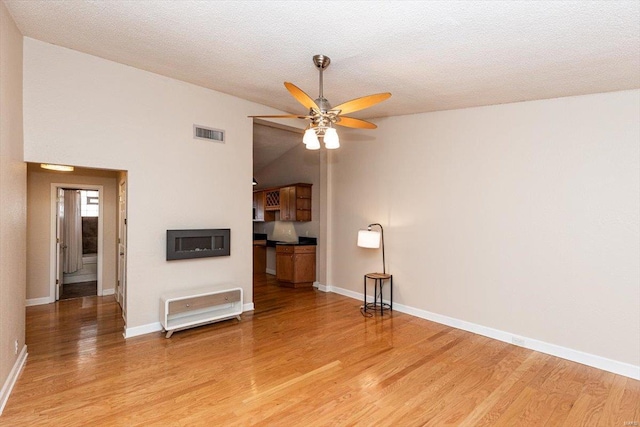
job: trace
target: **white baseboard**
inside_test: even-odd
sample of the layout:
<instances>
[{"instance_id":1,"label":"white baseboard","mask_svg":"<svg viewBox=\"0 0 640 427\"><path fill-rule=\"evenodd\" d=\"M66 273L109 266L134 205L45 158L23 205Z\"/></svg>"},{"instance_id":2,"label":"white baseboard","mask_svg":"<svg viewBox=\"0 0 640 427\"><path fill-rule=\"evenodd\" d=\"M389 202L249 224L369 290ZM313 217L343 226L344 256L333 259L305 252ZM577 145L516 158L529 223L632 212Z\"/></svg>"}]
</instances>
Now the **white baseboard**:
<instances>
[{"instance_id":1,"label":"white baseboard","mask_svg":"<svg viewBox=\"0 0 640 427\"><path fill-rule=\"evenodd\" d=\"M326 286L327 292L331 292L335 293L355 299L362 300L363 300L363 294L352 291L345 289L333 286Z\"/></svg>"},{"instance_id":2,"label":"white baseboard","mask_svg":"<svg viewBox=\"0 0 640 427\"><path fill-rule=\"evenodd\" d=\"M163 328L160 322L156 322L144 325L136 327L130 327L132 328L125 327L124 338L126 339L155 332L162 331Z\"/></svg>"},{"instance_id":3,"label":"white baseboard","mask_svg":"<svg viewBox=\"0 0 640 427\"><path fill-rule=\"evenodd\" d=\"M313 284L313 286L317 288L319 291L326 292L330 292L328 287L324 285L319 282L315 281Z\"/></svg>"},{"instance_id":4,"label":"white baseboard","mask_svg":"<svg viewBox=\"0 0 640 427\"><path fill-rule=\"evenodd\" d=\"M129 328L125 327L124 338L126 339L138 336L156 332L164 330L160 322L156 322L154 323L148 324L136 327ZM243 305L243 312L250 311L254 311L254 303L247 303Z\"/></svg>"},{"instance_id":5,"label":"white baseboard","mask_svg":"<svg viewBox=\"0 0 640 427\"><path fill-rule=\"evenodd\" d=\"M267 267L266 272L266 273L272 275L276 275L276 271L273 269L268 269Z\"/></svg>"},{"instance_id":6,"label":"white baseboard","mask_svg":"<svg viewBox=\"0 0 640 427\"><path fill-rule=\"evenodd\" d=\"M394 302L393 309L414 316L501 341L582 364L638 380L640 380L640 366L618 361L553 344L499 330L458 319L400 304ZM363 302L363 294L334 286L326 286L327 292L332 292L358 300Z\"/></svg>"},{"instance_id":7,"label":"white baseboard","mask_svg":"<svg viewBox=\"0 0 640 427\"><path fill-rule=\"evenodd\" d=\"M12 390L21 372L24 367L28 355L27 350L26 344L22 349L16 361L0 391L0 415L1 415L8 400Z\"/></svg>"},{"instance_id":8,"label":"white baseboard","mask_svg":"<svg viewBox=\"0 0 640 427\"><path fill-rule=\"evenodd\" d=\"M48 304L54 302L48 297L42 297L44 298L39 298L27 299L25 304L28 308L28 306L32 306Z\"/></svg>"},{"instance_id":9,"label":"white baseboard","mask_svg":"<svg viewBox=\"0 0 640 427\"><path fill-rule=\"evenodd\" d=\"M52 301L49 297L44 297L40 298L27 299L24 306L31 306L42 305L52 303L56 301ZM102 296L107 296L116 294L115 293L115 289L111 288L113 289L103 289L102 294Z\"/></svg>"}]
</instances>

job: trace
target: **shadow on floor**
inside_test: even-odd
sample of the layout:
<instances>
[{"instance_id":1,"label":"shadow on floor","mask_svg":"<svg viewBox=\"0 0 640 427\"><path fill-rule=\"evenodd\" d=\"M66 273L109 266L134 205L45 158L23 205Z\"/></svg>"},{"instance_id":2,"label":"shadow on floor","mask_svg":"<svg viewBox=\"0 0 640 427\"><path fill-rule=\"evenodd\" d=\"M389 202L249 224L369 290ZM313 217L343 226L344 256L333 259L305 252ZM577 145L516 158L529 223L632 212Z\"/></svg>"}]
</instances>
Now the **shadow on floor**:
<instances>
[{"instance_id":1,"label":"shadow on floor","mask_svg":"<svg viewBox=\"0 0 640 427\"><path fill-rule=\"evenodd\" d=\"M97 281L87 281L89 282L84 282L68 284L64 284L62 289L62 293L60 297L60 300L76 298L88 296L97 296Z\"/></svg>"}]
</instances>

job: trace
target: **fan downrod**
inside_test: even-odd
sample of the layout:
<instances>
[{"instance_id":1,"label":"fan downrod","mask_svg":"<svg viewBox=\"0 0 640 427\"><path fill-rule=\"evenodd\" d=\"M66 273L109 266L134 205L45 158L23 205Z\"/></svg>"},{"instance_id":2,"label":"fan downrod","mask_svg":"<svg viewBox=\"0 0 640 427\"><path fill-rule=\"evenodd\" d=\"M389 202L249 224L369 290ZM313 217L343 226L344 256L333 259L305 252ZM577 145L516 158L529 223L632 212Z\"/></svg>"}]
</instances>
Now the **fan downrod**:
<instances>
[{"instance_id":1,"label":"fan downrod","mask_svg":"<svg viewBox=\"0 0 640 427\"><path fill-rule=\"evenodd\" d=\"M331 61L329 57L324 55L316 55L314 56L313 57L313 61L315 65L318 69L324 70L325 69L329 66Z\"/></svg>"}]
</instances>

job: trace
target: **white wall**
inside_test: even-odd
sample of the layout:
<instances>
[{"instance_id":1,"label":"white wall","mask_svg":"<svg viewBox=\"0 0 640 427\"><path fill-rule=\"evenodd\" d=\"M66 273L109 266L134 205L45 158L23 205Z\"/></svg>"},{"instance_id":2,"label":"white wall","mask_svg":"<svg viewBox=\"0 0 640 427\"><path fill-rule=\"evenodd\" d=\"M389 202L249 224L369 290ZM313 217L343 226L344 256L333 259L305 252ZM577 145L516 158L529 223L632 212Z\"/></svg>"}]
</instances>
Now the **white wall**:
<instances>
[{"instance_id":1,"label":"white wall","mask_svg":"<svg viewBox=\"0 0 640 427\"><path fill-rule=\"evenodd\" d=\"M22 36L8 12L4 3L0 2L0 414L26 356L25 335L25 273L26 251L26 167L23 162L22 89L22 63L23 47ZM16 355L16 341L18 350Z\"/></svg>"},{"instance_id":2,"label":"white wall","mask_svg":"<svg viewBox=\"0 0 640 427\"><path fill-rule=\"evenodd\" d=\"M27 243L27 282L26 299L31 300L44 300L51 297L51 252L51 183L58 183L84 185L103 185L103 191L101 197L103 220L103 238L102 269L102 292L112 293L115 288L117 272L117 225L116 221L117 197L117 189L116 184L117 172L85 169L77 169L73 172L55 172L44 170L37 163L28 166L27 182L28 204Z\"/></svg>"},{"instance_id":3,"label":"white wall","mask_svg":"<svg viewBox=\"0 0 640 427\"><path fill-rule=\"evenodd\" d=\"M252 237L251 232L252 180L252 120L246 116L253 114L272 114L278 111L227 95L25 37L24 46L24 86L25 160L33 162L49 162L128 171L127 330L145 331L159 326L159 296L166 291L216 284L234 283L244 289L245 303L252 301ZM165 258L166 229L231 228L231 256L167 262ZM226 130L226 144L192 139L193 123Z\"/></svg>"},{"instance_id":4,"label":"white wall","mask_svg":"<svg viewBox=\"0 0 640 427\"><path fill-rule=\"evenodd\" d=\"M381 252L356 247L356 231L375 221L385 225L387 265L395 281L394 303L630 365L640 366L640 201L640 90L610 93L380 119L378 131L342 134L342 148L331 154L330 165L332 211L330 284L352 293L362 292L362 274L380 269Z\"/></svg>"}]
</instances>

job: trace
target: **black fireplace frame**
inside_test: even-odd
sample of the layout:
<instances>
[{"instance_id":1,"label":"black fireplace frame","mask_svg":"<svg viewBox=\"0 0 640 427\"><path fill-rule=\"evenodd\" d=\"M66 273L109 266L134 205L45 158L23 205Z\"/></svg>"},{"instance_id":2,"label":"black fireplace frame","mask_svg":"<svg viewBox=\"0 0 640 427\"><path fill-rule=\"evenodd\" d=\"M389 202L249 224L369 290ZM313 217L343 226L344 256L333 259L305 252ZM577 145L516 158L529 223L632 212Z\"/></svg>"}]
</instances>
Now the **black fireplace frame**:
<instances>
[{"instance_id":1,"label":"black fireplace frame","mask_svg":"<svg viewBox=\"0 0 640 427\"><path fill-rule=\"evenodd\" d=\"M166 249L166 261L175 260L190 259L225 256L230 256L230 229L189 229L185 230L167 230ZM181 239L198 238L202 240L210 239L210 249L202 250L181 250L176 248L181 245ZM220 236L223 241L223 247L216 247L214 243Z\"/></svg>"}]
</instances>

